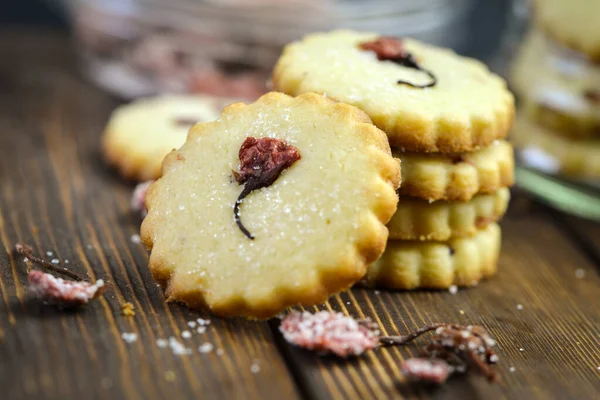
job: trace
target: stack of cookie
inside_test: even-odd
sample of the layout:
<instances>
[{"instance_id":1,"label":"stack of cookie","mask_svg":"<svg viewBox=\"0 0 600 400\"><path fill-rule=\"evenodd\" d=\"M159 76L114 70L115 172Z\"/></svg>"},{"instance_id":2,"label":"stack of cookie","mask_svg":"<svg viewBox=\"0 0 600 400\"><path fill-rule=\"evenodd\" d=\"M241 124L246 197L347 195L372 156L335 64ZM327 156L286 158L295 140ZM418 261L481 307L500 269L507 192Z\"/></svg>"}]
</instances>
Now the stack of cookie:
<instances>
[{"instance_id":1,"label":"stack of cookie","mask_svg":"<svg viewBox=\"0 0 600 400\"><path fill-rule=\"evenodd\" d=\"M513 134L513 139L525 164L547 173L564 175L573 179L597 182L600 177L600 68L597 63L600 59L600 1L594 0L535 0L534 25L525 39L513 64L511 74L511 84L519 98L519 111Z\"/></svg>"},{"instance_id":2,"label":"stack of cookie","mask_svg":"<svg viewBox=\"0 0 600 400\"><path fill-rule=\"evenodd\" d=\"M322 93L337 100L357 106L370 116L374 124L386 133L396 156L402 160L402 180L398 210L388 225L390 238L384 255L370 267L366 279L368 285L397 289L434 288L472 285L495 272L500 246L500 229L496 222L504 215L509 199L508 187L513 183L514 162L512 146L504 140L511 125L514 113L514 101L503 80L493 74L481 63L457 55L451 51L422 44L413 40L382 37L376 34L347 31L337 31L329 33L309 35L301 41L287 46L274 71L273 84L279 90L292 95L308 92Z\"/></svg>"}]
</instances>

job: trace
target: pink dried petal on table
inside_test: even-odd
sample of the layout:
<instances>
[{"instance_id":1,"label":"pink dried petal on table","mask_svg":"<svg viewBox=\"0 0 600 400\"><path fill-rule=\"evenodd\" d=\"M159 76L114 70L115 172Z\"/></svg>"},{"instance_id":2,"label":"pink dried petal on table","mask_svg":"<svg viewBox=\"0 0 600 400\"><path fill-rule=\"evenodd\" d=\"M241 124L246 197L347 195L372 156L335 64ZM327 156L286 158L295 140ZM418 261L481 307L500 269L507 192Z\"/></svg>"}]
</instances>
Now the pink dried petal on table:
<instances>
[{"instance_id":1,"label":"pink dried petal on table","mask_svg":"<svg viewBox=\"0 0 600 400\"><path fill-rule=\"evenodd\" d=\"M147 214L147 209L145 203L145 198L147 190L154 181L151 180L138 184L135 188L130 201L130 206L132 211L139 214L143 219Z\"/></svg>"},{"instance_id":2,"label":"pink dried petal on table","mask_svg":"<svg viewBox=\"0 0 600 400\"><path fill-rule=\"evenodd\" d=\"M412 358L405 361L401 366L401 370L405 377L410 378L408 379L424 382L430 382L438 384L441 384L445 382L453 371L453 368L445 361L440 359L422 358Z\"/></svg>"},{"instance_id":3,"label":"pink dried petal on table","mask_svg":"<svg viewBox=\"0 0 600 400\"><path fill-rule=\"evenodd\" d=\"M99 280L92 284L84 281L68 281L61 278L54 277L53 275L36 270L31 270L28 275L29 287L30 293L41 300L49 304L58 305L66 308L75 307L86 304L91 300L97 297L102 293L104 285L103 280Z\"/></svg>"},{"instance_id":4,"label":"pink dried petal on table","mask_svg":"<svg viewBox=\"0 0 600 400\"><path fill-rule=\"evenodd\" d=\"M351 317L338 313L323 311L314 314L307 312L300 312L294 311L286 316L279 327L284 338L290 343L303 348L323 353L330 353L342 357L358 355L377 346L379 342L379 329L369 320L357 320Z\"/></svg>"}]
</instances>

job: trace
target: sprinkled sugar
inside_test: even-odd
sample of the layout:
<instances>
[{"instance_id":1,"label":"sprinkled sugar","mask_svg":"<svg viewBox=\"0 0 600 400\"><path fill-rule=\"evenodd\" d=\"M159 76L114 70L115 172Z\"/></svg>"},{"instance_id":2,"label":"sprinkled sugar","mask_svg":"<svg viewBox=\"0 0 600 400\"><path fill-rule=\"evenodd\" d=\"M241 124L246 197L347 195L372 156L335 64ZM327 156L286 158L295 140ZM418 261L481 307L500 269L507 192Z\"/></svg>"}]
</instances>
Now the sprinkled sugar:
<instances>
[{"instance_id":1,"label":"sprinkled sugar","mask_svg":"<svg viewBox=\"0 0 600 400\"><path fill-rule=\"evenodd\" d=\"M139 336L135 333L133 333L123 332L121 335L122 338L125 342L130 343L137 341L138 337Z\"/></svg>"},{"instance_id":2,"label":"sprinkled sugar","mask_svg":"<svg viewBox=\"0 0 600 400\"><path fill-rule=\"evenodd\" d=\"M136 244L140 244L141 242L141 238L139 234L133 234L135 235L131 235L130 240L132 243Z\"/></svg>"},{"instance_id":3,"label":"sprinkled sugar","mask_svg":"<svg viewBox=\"0 0 600 400\"><path fill-rule=\"evenodd\" d=\"M207 342L203 344L198 348L198 349L200 353L208 353L212 351L214 346L213 345L213 344Z\"/></svg>"}]
</instances>

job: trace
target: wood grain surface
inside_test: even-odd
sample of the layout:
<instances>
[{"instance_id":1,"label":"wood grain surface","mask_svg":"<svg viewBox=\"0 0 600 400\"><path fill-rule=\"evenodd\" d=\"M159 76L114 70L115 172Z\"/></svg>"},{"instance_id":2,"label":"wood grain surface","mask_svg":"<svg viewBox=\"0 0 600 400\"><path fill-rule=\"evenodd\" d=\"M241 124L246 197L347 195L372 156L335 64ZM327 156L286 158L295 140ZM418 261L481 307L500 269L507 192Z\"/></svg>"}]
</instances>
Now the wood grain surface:
<instances>
[{"instance_id":1,"label":"wood grain surface","mask_svg":"<svg viewBox=\"0 0 600 400\"><path fill-rule=\"evenodd\" d=\"M330 398L523 399L596 399L600 393L600 226L566 217L533 203L519 193L502 225L504 240L498 275L493 279L453 295L445 291L394 292L353 289L316 308L339 310L358 317L371 317L386 334L405 333L433 321L484 324L499 342L501 383L492 385L476 374L455 378L443 387L431 388L405 383L397 367L404 359L419 352L418 341L411 346L379 349L352 360L341 361L304 352L285 343L278 331L278 321L256 322L239 319L217 319L176 304L165 304L162 291L153 281L147 267L147 251L130 238L138 232L139 222L128 210L132 184L124 182L105 167L98 154L100 134L110 112L119 102L84 80L77 71L68 40L58 34L11 32L0 32L0 188L0 399L118 399L259 398L263 399ZM106 295L78 312L65 312L39 304L27 295L26 264L11 252L16 242L29 243L39 255L60 260L76 272L110 282ZM191 355L179 355L157 346L157 340L173 336L194 351ZM190 339L181 339L181 331L191 330L187 323L200 317L212 320L205 333L194 333ZM135 317L122 316L121 305L130 301L135 307ZM202 355L197 348L206 342L214 345L213 351ZM130 344L121 338L122 333L137 333L138 339Z\"/></svg>"}]
</instances>

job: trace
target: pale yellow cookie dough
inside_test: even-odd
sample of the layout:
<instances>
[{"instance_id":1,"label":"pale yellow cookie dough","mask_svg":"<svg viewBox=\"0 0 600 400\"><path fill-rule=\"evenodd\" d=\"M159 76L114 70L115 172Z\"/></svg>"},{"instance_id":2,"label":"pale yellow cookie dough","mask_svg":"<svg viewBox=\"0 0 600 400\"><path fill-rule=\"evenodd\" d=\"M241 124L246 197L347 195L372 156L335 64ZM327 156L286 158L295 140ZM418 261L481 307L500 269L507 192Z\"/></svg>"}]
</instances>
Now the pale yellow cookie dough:
<instances>
[{"instance_id":1,"label":"pale yellow cookie dough","mask_svg":"<svg viewBox=\"0 0 600 400\"><path fill-rule=\"evenodd\" d=\"M451 238L473 235L479 230L502 218L506 212L510 198L510 191L506 188L502 188L493 193L477 195L467 202L447 201L438 201L431 203L425 200L402 197L398 205L398 209L388 224L390 239L432 241L445 241Z\"/></svg>"},{"instance_id":2,"label":"pale yellow cookie dough","mask_svg":"<svg viewBox=\"0 0 600 400\"><path fill-rule=\"evenodd\" d=\"M563 138L520 116L516 121L511 137L520 154L521 159L527 165L551 174L562 174L572 178L600 180L600 139L595 139L576 141Z\"/></svg>"},{"instance_id":3,"label":"pale yellow cookie dough","mask_svg":"<svg viewBox=\"0 0 600 400\"><path fill-rule=\"evenodd\" d=\"M142 241L151 249L150 268L155 278L165 286L168 299L181 301L192 307L206 308L218 315L264 318L272 316L292 305L312 305L325 301L329 295L346 289L364 276L368 265L377 259L384 250L388 235L385 225L396 210L400 171L399 160L393 158L385 134L374 126L363 112L352 106L336 102L316 94L306 94L295 98L279 93L269 93L250 105L238 103L228 106L217 121L194 125L184 146L165 157L162 178L151 186L147 195L148 214L142 225ZM240 210L241 220L255 239L247 238L234 223L233 207L243 188L233 179L232 171L239 168L238 151L247 137L280 139L297 149L302 157L280 175L272 185L253 192L243 200Z\"/></svg>"},{"instance_id":4,"label":"pale yellow cookie dough","mask_svg":"<svg viewBox=\"0 0 600 400\"><path fill-rule=\"evenodd\" d=\"M179 95L163 95L155 97L144 98L119 107L112 113L102 139L104 156L108 163L114 166L124 178L142 181L160 178L162 159L172 150L180 147L185 142L188 132L194 123L214 120L218 117L222 108L233 100L205 96Z\"/></svg>"},{"instance_id":5,"label":"pale yellow cookie dough","mask_svg":"<svg viewBox=\"0 0 600 400\"><path fill-rule=\"evenodd\" d=\"M600 2L597 0L534 0L534 20L541 26L543 30L555 40L560 43L584 54L596 62L600 61Z\"/></svg>"},{"instance_id":6,"label":"pale yellow cookie dough","mask_svg":"<svg viewBox=\"0 0 600 400\"><path fill-rule=\"evenodd\" d=\"M501 231L499 226L494 223L470 237L453 239L447 242L390 241L383 256L370 267L364 281L367 286L379 288L400 289L435 288L440 289L448 288L452 285L463 286L469 286L476 285L481 279L489 277L495 274L501 246Z\"/></svg>"},{"instance_id":7,"label":"pale yellow cookie dough","mask_svg":"<svg viewBox=\"0 0 600 400\"><path fill-rule=\"evenodd\" d=\"M401 66L389 61L379 61L375 53L361 49L359 44L379 38L378 34L340 30L327 33L310 34L300 41L287 45L274 70L273 81L275 89L293 95L308 92L318 92L360 108L368 114L376 125L387 133L392 146L406 151L429 152L458 152L471 151L490 144L497 139L505 137L511 125L514 112L514 100L503 79L493 74L480 62L457 55L450 50L438 48L409 39L403 39L404 46L420 62L421 66L433 72L438 80L437 86L420 90L397 82L401 80L422 84L430 80L423 72Z\"/></svg>"},{"instance_id":8,"label":"pale yellow cookie dough","mask_svg":"<svg viewBox=\"0 0 600 400\"><path fill-rule=\"evenodd\" d=\"M427 154L419 153L394 152L395 156L401 159L402 165L402 184L399 190L400 196L407 196L416 197L428 200L447 200L468 201L475 195L479 193L491 193L503 187L510 187L514 182L514 157L512 145L505 141L496 141L489 146L474 152L451 154L431 153Z\"/></svg>"},{"instance_id":9,"label":"pale yellow cookie dough","mask_svg":"<svg viewBox=\"0 0 600 400\"><path fill-rule=\"evenodd\" d=\"M600 136L600 68L561 50L554 45L539 31L534 29L526 37L511 68L511 77L510 82L519 97L521 107L519 111L537 123L564 136L580 139Z\"/></svg>"}]
</instances>

